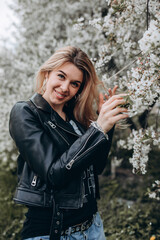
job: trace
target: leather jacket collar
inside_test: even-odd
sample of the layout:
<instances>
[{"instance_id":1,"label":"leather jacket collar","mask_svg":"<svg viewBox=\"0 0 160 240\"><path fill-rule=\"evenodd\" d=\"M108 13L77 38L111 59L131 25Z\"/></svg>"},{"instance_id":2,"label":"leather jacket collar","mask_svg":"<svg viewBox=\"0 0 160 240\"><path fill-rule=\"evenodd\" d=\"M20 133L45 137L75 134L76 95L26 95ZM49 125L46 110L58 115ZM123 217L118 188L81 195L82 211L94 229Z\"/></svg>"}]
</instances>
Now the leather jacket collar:
<instances>
[{"instance_id":1,"label":"leather jacket collar","mask_svg":"<svg viewBox=\"0 0 160 240\"><path fill-rule=\"evenodd\" d=\"M37 93L35 93L30 99L32 102L37 108L49 113L51 113L51 109L52 109L48 102L43 98L41 94Z\"/></svg>"},{"instance_id":2,"label":"leather jacket collar","mask_svg":"<svg viewBox=\"0 0 160 240\"><path fill-rule=\"evenodd\" d=\"M58 126L62 128L68 132L68 131L78 136L73 129L70 124L62 119L59 115L50 105L43 97L41 94L37 93L35 93L30 99L33 104L39 109L50 114L51 114L51 120ZM73 114L70 114L69 117L67 113L67 117L70 119L74 120L78 126L78 127L82 133L83 134L86 130L86 128L79 123L74 117Z\"/></svg>"}]
</instances>

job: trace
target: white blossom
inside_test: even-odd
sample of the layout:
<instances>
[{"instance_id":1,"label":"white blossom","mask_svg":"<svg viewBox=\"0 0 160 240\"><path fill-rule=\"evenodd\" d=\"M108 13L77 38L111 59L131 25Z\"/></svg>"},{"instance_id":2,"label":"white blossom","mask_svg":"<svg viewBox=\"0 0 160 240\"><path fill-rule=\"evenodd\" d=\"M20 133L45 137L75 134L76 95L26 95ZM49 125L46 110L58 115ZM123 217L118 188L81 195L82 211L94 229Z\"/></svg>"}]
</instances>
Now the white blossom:
<instances>
[{"instance_id":1,"label":"white blossom","mask_svg":"<svg viewBox=\"0 0 160 240\"><path fill-rule=\"evenodd\" d=\"M89 24L96 28L96 29L101 30L102 30L101 22L101 18L96 18L94 19L89 21Z\"/></svg>"},{"instance_id":2,"label":"white blossom","mask_svg":"<svg viewBox=\"0 0 160 240\"><path fill-rule=\"evenodd\" d=\"M160 49L160 28L158 20L157 21L153 20L150 23L149 29L144 33L143 38L139 40L139 45L141 50L145 53L146 53L152 50L152 49L156 49L158 46Z\"/></svg>"},{"instance_id":3,"label":"white blossom","mask_svg":"<svg viewBox=\"0 0 160 240\"><path fill-rule=\"evenodd\" d=\"M130 162L133 166L133 173L140 172L143 174L145 174L147 165L149 159L148 154L150 152L151 148L151 144L154 144L154 141L157 140L157 146L159 142L160 144L160 135L156 133L152 126L145 130L140 129L138 130L132 130L132 131L128 137L128 138L124 140L120 139L117 143L117 145L120 149L121 148L129 150L133 149L133 153L131 158L129 160Z\"/></svg>"},{"instance_id":4,"label":"white blossom","mask_svg":"<svg viewBox=\"0 0 160 240\"><path fill-rule=\"evenodd\" d=\"M154 192L150 193L149 192L149 197L152 198L154 198L155 200L156 196L156 193Z\"/></svg>"},{"instance_id":5,"label":"white blossom","mask_svg":"<svg viewBox=\"0 0 160 240\"><path fill-rule=\"evenodd\" d=\"M148 195L150 196L148 197L158 200L160 200L160 180L155 180L155 181L152 185L152 190L149 189Z\"/></svg>"}]
</instances>

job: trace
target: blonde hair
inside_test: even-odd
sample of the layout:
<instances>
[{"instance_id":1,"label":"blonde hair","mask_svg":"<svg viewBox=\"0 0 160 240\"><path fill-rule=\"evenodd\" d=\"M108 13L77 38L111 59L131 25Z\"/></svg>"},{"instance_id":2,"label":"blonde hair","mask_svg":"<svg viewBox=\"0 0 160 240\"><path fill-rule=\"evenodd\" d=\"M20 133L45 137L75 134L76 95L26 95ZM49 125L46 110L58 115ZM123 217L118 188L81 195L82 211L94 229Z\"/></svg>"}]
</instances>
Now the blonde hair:
<instances>
[{"instance_id":1,"label":"blonde hair","mask_svg":"<svg viewBox=\"0 0 160 240\"><path fill-rule=\"evenodd\" d=\"M45 82L45 74L50 72L58 68L64 64L69 62L74 64L77 68L83 72L83 82L78 92L78 97L70 100L67 104L67 106L72 108L75 119L87 127L89 127L91 120L96 120L97 116L96 112L97 108L98 100L98 86L103 84L98 78L93 65L91 61L88 57L86 53L79 48L68 46L57 50L43 65L42 65L37 73L36 78L36 87L35 91L43 95L43 90Z\"/></svg>"}]
</instances>

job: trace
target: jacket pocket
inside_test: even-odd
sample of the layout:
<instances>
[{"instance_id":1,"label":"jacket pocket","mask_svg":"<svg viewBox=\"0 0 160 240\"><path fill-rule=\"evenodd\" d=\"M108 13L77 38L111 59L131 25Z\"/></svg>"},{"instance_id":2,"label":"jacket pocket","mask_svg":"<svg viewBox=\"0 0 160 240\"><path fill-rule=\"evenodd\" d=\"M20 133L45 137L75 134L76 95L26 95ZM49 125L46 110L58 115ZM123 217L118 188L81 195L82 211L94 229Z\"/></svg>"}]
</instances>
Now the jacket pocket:
<instances>
[{"instance_id":1,"label":"jacket pocket","mask_svg":"<svg viewBox=\"0 0 160 240\"><path fill-rule=\"evenodd\" d=\"M51 207L53 204L53 200L51 194L47 193L43 191L38 191L30 189L28 189L22 186L19 186L16 190L13 200L17 203L22 204L29 206L34 206L47 207Z\"/></svg>"}]
</instances>

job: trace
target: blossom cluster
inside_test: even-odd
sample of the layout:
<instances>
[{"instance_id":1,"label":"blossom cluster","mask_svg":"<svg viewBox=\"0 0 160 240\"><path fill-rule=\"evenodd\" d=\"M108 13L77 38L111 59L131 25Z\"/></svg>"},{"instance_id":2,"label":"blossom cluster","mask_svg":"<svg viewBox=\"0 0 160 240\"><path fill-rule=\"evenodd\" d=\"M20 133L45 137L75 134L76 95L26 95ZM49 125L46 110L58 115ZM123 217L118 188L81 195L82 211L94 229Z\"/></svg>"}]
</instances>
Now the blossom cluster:
<instances>
[{"instance_id":1,"label":"blossom cluster","mask_svg":"<svg viewBox=\"0 0 160 240\"><path fill-rule=\"evenodd\" d=\"M108 14L104 17L98 17L89 22L90 25L94 27L99 31L102 31L105 37L106 41L103 45L106 45L108 49L105 54L109 58L110 55L114 55L116 60L116 64L119 66L124 63L124 59L127 57L130 58L132 54L137 54L138 52L137 48L138 44L138 41L135 41L135 28L136 32L137 40L139 40L142 35L145 28L145 18L142 17L145 11L146 7L146 0L140 1L123 1L119 0L117 1L106 1L108 4ZM104 57L104 52L102 55L100 50L99 53L99 57L103 59ZM98 61L98 67L101 67L100 63L103 61ZM130 26L130 30L128 32L128 26ZM102 66L103 68L103 63Z\"/></svg>"},{"instance_id":2,"label":"blossom cluster","mask_svg":"<svg viewBox=\"0 0 160 240\"><path fill-rule=\"evenodd\" d=\"M126 145L124 145L124 142L120 141L119 142L119 147L123 147L122 146L125 148L132 149L133 147L133 154L131 158L129 160L130 162L133 166L133 173L136 173L140 171L143 174L147 173L146 172L146 167L148 160L148 154L151 148L150 147L150 143L144 139L145 134L143 132L141 128L139 131L133 130L131 134L130 135L127 140L128 140Z\"/></svg>"},{"instance_id":3,"label":"blossom cluster","mask_svg":"<svg viewBox=\"0 0 160 240\"><path fill-rule=\"evenodd\" d=\"M133 150L133 154L131 158L129 158L130 163L133 165L133 173L135 173L139 171L141 171L142 174L144 174L148 171L146 171L146 167L149 157L148 158L148 153L149 153L151 148L149 143L146 143L148 142L142 139L144 139L144 135L141 130L139 132L135 131L131 132L133 133L133 143L134 141Z\"/></svg>"},{"instance_id":4,"label":"blossom cluster","mask_svg":"<svg viewBox=\"0 0 160 240\"><path fill-rule=\"evenodd\" d=\"M99 51L99 59L96 65L97 69L104 66L104 60L110 60L110 56L114 55L117 67L121 67L125 62L126 57L130 58L134 54L138 53L137 47L138 45L138 41L142 35L145 28L145 21L143 16L145 11L146 5L146 1L144 0L140 2L136 0L137 1L124 1L105 1L109 4L106 4L107 14L102 18L101 13L97 14L91 19L86 20L81 18L78 19L75 25L75 29L78 31L83 29L91 26L94 27L99 34L99 38L102 34L104 37L103 42L99 41L98 49ZM105 47L107 50L106 52L100 50ZM127 29L129 25L130 29ZM136 35L137 39L134 39Z\"/></svg>"},{"instance_id":5,"label":"blossom cluster","mask_svg":"<svg viewBox=\"0 0 160 240\"><path fill-rule=\"evenodd\" d=\"M160 24L159 26L160 20L160 13L157 13L155 17L156 20L152 20L150 23L149 29L146 31L145 32L143 36L139 41L139 45L142 52L143 50L143 53L146 53L156 50L157 53L160 49ZM159 61L160 63L160 60Z\"/></svg>"},{"instance_id":6,"label":"blossom cluster","mask_svg":"<svg viewBox=\"0 0 160 240\"><path fill-rule=\"evenodd\" d=\"M144 130L142 128L138 130L134 130L134 128L131 133L128 137L128 138L124 140L120 139L117 143L117 145L120 149L121 148L129 150L133 149L133 154L131 158L129 160L130 162L133 166L133 173L142 172L140 173L144 174L146 173L146 169L149 158L148 155L151 149L151 145L158 146L159 148L160 144L160 129L157 131L154 130L152 125L148 129Z\"/></svg>"},{"instance_id":7,"label":"blossom cluster","mask_svg":"<svg viewBox=\"0 0 160 240\"><path fill-rule=\"evenodd\" d=\"M156 180L152 185L152 190L150 190L150 188L148 193L149 197L157 200L160 200L160 180Z\"/></svg>"},{"instance_id":8,"label":"blossom cluster","mask_svg":"<svg viewBox=\"0 0 160 240\"><path fill-rule=\"evenodd\" d=\"M139 45L142 52L145 55L137 60L137 67L131 69L130 73L127 75L130 80L128 84L128 88L130 95L130 97L133 103L131 107L131 116L138 113L142 112L150 107L155 102L159 99L160 87L160 62L159 58L160 44L160 14L156 14L157 19L150 22L149 29L144 33L143 37L139 41Z\"/></svg>"},{"instance_id":9,"label":"blossom cluster","mask_svg":"<svg viewBox=\"0 0 160 240\"><path fill-rule=\"evenodd\" d=\"M130 96L130 98L132 102L132 104L130 108L130 116L132 116L138 113L140 113L147 109L155 102L159 99L160 88L160 84L159 77L160 72L158 68L154 63L149 54L144 60L140 58L137 62L137 67L132 69L128 76L130 80L127 85Z\"/></svg>"}]
</instances>

